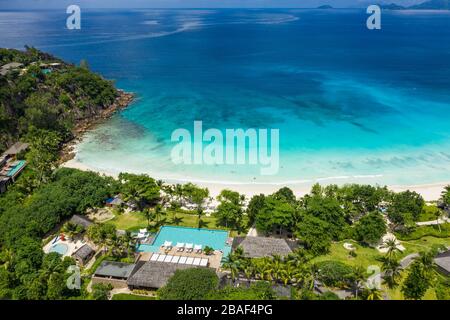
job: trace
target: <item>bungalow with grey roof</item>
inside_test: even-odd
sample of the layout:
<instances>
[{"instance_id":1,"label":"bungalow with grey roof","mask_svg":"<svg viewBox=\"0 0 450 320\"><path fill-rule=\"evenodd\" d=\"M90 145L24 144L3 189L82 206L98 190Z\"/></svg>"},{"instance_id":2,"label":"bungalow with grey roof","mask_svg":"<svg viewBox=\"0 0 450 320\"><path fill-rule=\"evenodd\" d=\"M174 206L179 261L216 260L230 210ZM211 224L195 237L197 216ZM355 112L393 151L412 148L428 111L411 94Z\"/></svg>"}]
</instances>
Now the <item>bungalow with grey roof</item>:
<instances>
[{"instance_id":1,"label":"bungalow with grey roof","mask_svg":"<svg viewBox=\"0 0 450 320\"><path fill-rule=\"evenodd\" d=\"M85 244L74 253L72 255L73 258L82 266L86 265L89 260L94 256L95 252L89 245Z\"/></svg>"},{"instance_id":2,"label":"bungalow with grey roof","mask_svg":"<svg viewBox=\"0 0 450 320\"><path fill-rule=\"evenodd\" d=\"M85 229L86 229L91 225L94 223L89 219L87 217L75 214L72 217L69 221L71 223L75 225L80 225Z\"/></svg>"},{"instance_id":3,"label":"bungalow with grey roof","mask_svg":"<svg viewBox=\"0 0 450 320\"><path fill-rule=\"evenodd\" d=\"M142 264L138 264L135 271L129 278L127 282L129 289L157 289L163 287L174 274L178 270L182 270L192 268L203 268L199 266L188 265L184 264L179 264L167 262L163 262L151 261L150 260Z\"/></svg>"},{"instance_id":4,"label":"bungalow with grey roof","mask_svg":"<svg viewBox=\"0 0 450 320\"><path fill-rule=\"evenodd\" d=\"M16 143L6 150L3 155L6 155L10 157L15 157L20 153L27 150L29 146L29 144L28 143L16 142Z\"/></svg>"},{"instance_id":5,"label":"bungalow with grey roof","mask_svg":"<svg viewBox=\"0 0 450 320\"><path fill-rule=\"evenodd\" d=\"M435 264L437 265L440 272L448 276L450 276L450 250L447 250L447 251L437 255L435 259L434 260Z\"/></svg>"},{"instance_id":6,"label":"bungalow with grey roof","mask_svg":"<svg viewBox=\"0 0 450 320\"><path fill-rule=\"evenodd\" d=\"M234 237L232 245L233 249L240 247L242 248L246 257L253 258L257 258L276 255L285 256L293 252L293 251L297 246L297 242L279 238L261 237L254 237L249 236L245 237Z\"/></svg>"},{"instance_id":7,"label":"bungalow with grey roof","mask_svg":"<svg viewBox=\"0 0 450 320\"><path fill-rule=\"evenodd\" d=\"M130 276L135 268L136 264L125 263L121 262L111 261L103 261L97 269L92 277L92 281L94 284L99 283L111 284L114 288L123 288L127 287L127 281Z\"/></svg>"},{"instance_id":8,"label":"bungalow with grey roof","mask_svg":"<svg viewBox=\"0 0 450 320\"><path fill-rule=\"evenodd\" d=\"M22 67L23 65L22 63L14 62L10 62L12 63L8 63L0 67L0 75L3 76L7 75L10 71L17 69Z\"/></svg>"}]
</instances>

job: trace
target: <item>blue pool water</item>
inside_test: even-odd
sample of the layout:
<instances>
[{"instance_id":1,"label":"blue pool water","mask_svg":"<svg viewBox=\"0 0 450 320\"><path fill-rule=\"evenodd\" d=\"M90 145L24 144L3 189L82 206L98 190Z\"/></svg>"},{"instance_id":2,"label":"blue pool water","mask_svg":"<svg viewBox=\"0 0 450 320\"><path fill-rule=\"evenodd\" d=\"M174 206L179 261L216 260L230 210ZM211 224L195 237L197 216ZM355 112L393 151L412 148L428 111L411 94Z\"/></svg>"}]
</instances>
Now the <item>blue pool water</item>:
<instances>
[{"instance_id":1,"label":"blue pool water","mask_svg":"<svg viewBox=\"0 0 450 320\"><path fill-rule=\"evenodd\" d=\"M8 173L6 174L11 177L12 177L26 165L26 161L24 160L20 160L17 165L10 169Z\"/></svg>"},{"instance_id":2,"label":"blue pool water","mask_svg":"<svg viewBox=\"0 0 450 320\"><path fill-rule=\"evenodd\" d=\"M203 247L208 246L216 250L221 250L226 257L231 250L231 246L227 245L226 242L228 238L228 232L223 230L200 229L184 227L170 226L162 226L156 236L153 244L139 244L137 250L139 252L158 252L160 248L164 243L166 241L171 241L174 247L178 242L185 243L193 243L193 245L202 245Z\"/></svg>"},{"instance_id":3,"label":"blue pool water","mask_svg":"<svg viewBox=\"0 0 450 320\"><path fill-rule=\"evenodd\" d=\"M66 253L68 250L68 246L66 244L62 243L57 243L56 245L52 246L49 252L56 252L62 255L66 254Z\"/></svg>"}]
</instances>

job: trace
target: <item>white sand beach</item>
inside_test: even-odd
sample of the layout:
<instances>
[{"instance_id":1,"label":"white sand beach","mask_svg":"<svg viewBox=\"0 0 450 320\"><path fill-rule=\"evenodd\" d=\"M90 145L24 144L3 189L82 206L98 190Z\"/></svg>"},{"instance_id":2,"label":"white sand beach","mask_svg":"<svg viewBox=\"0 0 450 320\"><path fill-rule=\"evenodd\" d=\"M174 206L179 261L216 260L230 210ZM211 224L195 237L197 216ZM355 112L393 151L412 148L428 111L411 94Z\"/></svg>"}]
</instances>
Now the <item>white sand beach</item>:
<instances>
[{"instance_id":1,"label":"white sand beach","mask_svg":"<svg viewBox=\"0 0 450 320\"><path fill-rule=\"evenodd\" d=\"M248 197L258 194L270 194L283 187L288 187L292 189L297 196L302 196L310 192L311 184L284 184L280 183L275 184L255 183L231 183L195 181L196 184L209 189L211 196L215 197L224 189L230 189L246 195ZM391 190L397 192L408 190L414 191L422 195L426 201L434 201L439 199L442 191L446 185L450 185L450 182L441 182L441 183L417 185L403 186L395 185L387 187ZM62 167L73 168L86 171L92 171L109 176L117 177L117 174L110 172L94 169L74 159L72 159L62 164ZM185 183L189 181L189 179L178 180L168 179L161 179L169 183Z\"/></svg>"}]
</instances>

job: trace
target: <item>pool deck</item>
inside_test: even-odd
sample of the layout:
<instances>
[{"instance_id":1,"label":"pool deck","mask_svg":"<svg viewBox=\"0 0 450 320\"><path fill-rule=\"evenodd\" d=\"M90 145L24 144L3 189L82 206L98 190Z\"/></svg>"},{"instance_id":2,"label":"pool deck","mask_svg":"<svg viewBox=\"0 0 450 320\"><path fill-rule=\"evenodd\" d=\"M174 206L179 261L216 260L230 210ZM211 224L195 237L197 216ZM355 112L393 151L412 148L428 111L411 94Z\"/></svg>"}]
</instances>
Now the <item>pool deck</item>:
<instances>
[{"instance_id":1,"label":"pool deck","mask_svg":"<svg viewBox=\"0 0 450 320\"><path fill-rule=\"evenodd\" d=\"M53 242L55 238L52 238L52 240L42 248L45 253L50 253L50 249L55 245L59 244L63 244L67 245L68 249L66 253L62 256L64 257L69 256L69 257L77 250L85 244L86 243L80 240L73 241L65 239L67 240L64 241L60 240L60 239L54 243Z\"/></svg>"},{"instance_id":2,"label":"pool deck","mask_svg":"<svg viewBox=\"0 0 450 320\"><path fill-rule=\"evenodd\" d=\"M186 250L182 251L178 251L177 248L172 248L171 250L167 250L161 247L158 253L161 254L176 256L180 256L198 258L204 258L208 259L208 266L216 270L220 269L221 262L223 255L218 249L209 255L203 254L205 253L188 252ZM140 254L139 261L149 261L154 253L150 252L141 252Z\"/></svg>"}]
</instances>

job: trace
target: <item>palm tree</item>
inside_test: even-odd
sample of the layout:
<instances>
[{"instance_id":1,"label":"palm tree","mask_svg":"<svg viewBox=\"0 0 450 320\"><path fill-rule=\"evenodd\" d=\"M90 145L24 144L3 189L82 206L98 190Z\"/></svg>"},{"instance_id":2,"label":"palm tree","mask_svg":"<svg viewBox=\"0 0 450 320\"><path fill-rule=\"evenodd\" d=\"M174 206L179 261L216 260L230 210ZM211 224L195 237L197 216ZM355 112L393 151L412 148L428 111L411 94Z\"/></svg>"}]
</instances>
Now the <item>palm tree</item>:
<instances>
[{"instance_id":1,"label":"palm tree","mask_svg":"<svg viewBox=\"0 0 450 320\"><path fill-rule=\"evenodd\" d=\"M235 281L239 273L239 271L238 264L233 255L233 253L230 253L225 259L225 260L222 266L223 266L224 269L228 269L231 273L231 278L233 283L235 283Z\"/></svg>"},{"instance_id":2,"label":"palm tree","mask_svg":"<svg viewBox=\"0 0 450 320\"><path fill-rule=\"evenodd\" d=\"M356 266L352 268L352 272L351 277L353 283L353 287L355 294L355 298L358 299L358 293L362 283L367 279L367 275L365 269L361 266Z\"/></svg>"},{"instance_id":3,"label":"palm tree","mask_svg":"<svg viewBox=\"0 0 450 320\"><path fill-rule=\"evenodd\" d=\"M130 231L126 231L122 238L122 240L126 249L127 253L127 256L130 256L130 254L135 252L136 248L136 242L134 237L132 236Z\"/></svg>"},{"instance_id":4,"label":"palm tree","mask_svg":"<svg viewBox=\"0 0 450 320\"><path fill-rule=\"evenodd\" d=\"M434 247L428 251L422 252L420 252L418 257L415 258L415 262L413 263L419 263L422 268L425 274L431 281L435 280L436 276L436 263L435 265L434 259L438 253L442 250L446 250L446 246L436 246L438 247Z\"/></svg>"},{"instance_id":5,"label":"palm tree","mask_svg":"<svg viewBox=\"0 0 450 320\"><path fill-rule=\"evenodd\" d=\"M147 228L151 227L150 226L150 221L153 217L153 213L147 208L145 210L144 208L143 214L147 221Z\"/></svg>"},{"instance_id":6,"label":"palm tree","mask_svg":"<svg viewBox=\"0 0 450 320\"><path fill-rule=\"evenodd\" d=\"M283 283L285 286L289 283L291 283L294 281L296 273L296 271L292 265L293 264L285 263L283 266L282 270L280 272L280 279Z\"/></svg>"},{"instance_id":7,"label":"palm tree","mask_svg":"<svg viewBox=\"0 0 450 320\"><path fill-rule=\"evenodd\" d=\"M182 203L181 202L184 193L183 190L183 186L180 184L176 184L174 187L174 194L177 198L177 200L181 208Z\"/></svg>"},{"instance_id":8,"label":"palm tree","mask_svg":"<svg viewBox=\"0 0 450 320\"><path fill-rule=\"evenodd\" d=\"M249 261L243 266L243 272L245 276L248 281L248 286L250 286L251 280L255 272L255 268L251 260L247 260Z\"/></svg>"},{"instance_id":9,"label":"palm tree","mask_svg":"<svg viewBox=\"0 0 450 320\"><path fill-rule=\"evenodd\" d=\"M398 259L385 257L381 257L382 265L382 270L384 273L383 279L385 283L390 289L394 288L398 286L398 280L400 276L401 272L401 265Z\"/></svg>"},{"instance_id":10,"label":"palm tree","mask_svg":"<svg viewBox=\"0 0 450 320\"><path fill-rule=\"evenodd\" d=\"M64 224L61 230L63 232L70 238L72 238L81 233L82 229L77 225L69 221Z\"/></svg>"},{"instance_id":11,"label":"palm tree","mask_svg":"<svg viewBox=\"0 0 450 320\"><path fill-rule=\"evenodd\" d=\"M198 228L201 228L201 218L204 212L202 207L200 206L198 206L196 212L197 210L198 224Z\"/></svg>"},{"instance_id":12,"label":"palm tree","mask_svg":"<svg viewBox=\"0 0 450 320\"><path fill-rule=\"evenodd\" d=\"M160 204L157 204L154 209L154 213L156 218L156 223L159 224L160 217L164 214L164 210L163 212L162 207Z\"/></svg>"},{"instance_id":13,"label":"palm tree","mask_svg":"<svg viewBox=\"0 0 450 320\"><path fill-rule=\"evenodd\" d=\"M278 255L273 255L272 262L272 277L274 281L280 281L282 276L282 272L284 265L282 258Z\"/></svg>"},{"instance_id":14,"label":"palm tree","mask_svg":"<svg viewBox=\"0 0 450 320\"><path fill-rule=\"evenodd\" d=\"M163 180L156 180L155 182L157 186L161 189L163 189L165 185Z\"/></svg>"},{"instance_id":15,"label":"palm tree","mask_svg":"<svg viewBox=\"0 0 450 320\"><path fill-rule=\"evenodd\" d=\"M269 281L273 281L273 261L271 258L267 257L265 257L261 262L261 279Z\"/></svg>"},{"instance_id":16,"label":"palm tree","mask_svg":"<svg viewBox=\"0 0 450 320\"><path fill-rule=\"evenodd\" d=\"M397 255L396 254L400 252L400 251L398 248L397 243L395 239L389 238L391 239L387 239L383 244L382 247L387 249L386 256L389 258L393 258Z\"/></svg>"},{"instance_id":17,"label":"palm tree","mask_svg":"<svg viewBox=\"0 0 450 320\"><path fill-rule=\"evenodd\" d=\"M365 294L365 299L368 300L382 300L381 290L376 287L369 287L371 288L367 288Z\"/></svg>"}]
</instances>

